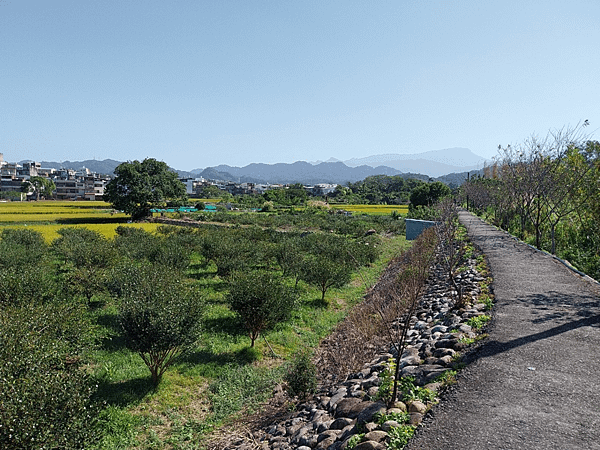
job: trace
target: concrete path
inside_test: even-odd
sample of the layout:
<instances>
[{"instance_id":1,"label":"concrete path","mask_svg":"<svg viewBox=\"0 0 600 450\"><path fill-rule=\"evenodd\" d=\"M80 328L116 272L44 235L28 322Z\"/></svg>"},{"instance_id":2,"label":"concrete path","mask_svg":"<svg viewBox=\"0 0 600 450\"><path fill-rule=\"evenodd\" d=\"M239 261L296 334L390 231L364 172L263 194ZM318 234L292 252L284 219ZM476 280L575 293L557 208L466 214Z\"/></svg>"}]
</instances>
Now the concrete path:
<instances>
[{"instance_id":1,"label":"concrete path","mask_svg":"<svg viewBox=\"0 0 600 450\"><path fill-rule=\"evenodd\" d=\"M470 356L470 364L459 374L459 383L452 387L441 403L433 408L432 416L427 419L406 448L411 450L524 449L600 449L600 306L598 285L584 279L548 255L534 250L466 212L460 212L460 221L465 225L472 240L487 255L494 280L493 285L496 303L492 312L493 318L488 330L489 336L479 350Z\"/></svg>"}]
</instances>

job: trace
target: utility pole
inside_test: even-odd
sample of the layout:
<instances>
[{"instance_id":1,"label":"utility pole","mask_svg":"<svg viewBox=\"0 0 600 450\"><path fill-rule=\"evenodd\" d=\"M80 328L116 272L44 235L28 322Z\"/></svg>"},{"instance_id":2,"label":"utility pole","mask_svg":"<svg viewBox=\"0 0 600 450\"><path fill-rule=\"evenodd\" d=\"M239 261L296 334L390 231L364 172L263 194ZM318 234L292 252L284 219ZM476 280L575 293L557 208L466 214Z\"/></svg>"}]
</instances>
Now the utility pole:
<instances>
[{"instance_id":1,"label":"utility pole","mask_svg":"<svg viewBox=\"0 0 600 450\"><path fill-rule=\"evenodd\" d=\"M466 202L466 208L468 212L469 210L469 198L468 191L467 189ZM470 179L470 172L467 172L467 183L469 183Z\"/></svg>"}]
</instances>

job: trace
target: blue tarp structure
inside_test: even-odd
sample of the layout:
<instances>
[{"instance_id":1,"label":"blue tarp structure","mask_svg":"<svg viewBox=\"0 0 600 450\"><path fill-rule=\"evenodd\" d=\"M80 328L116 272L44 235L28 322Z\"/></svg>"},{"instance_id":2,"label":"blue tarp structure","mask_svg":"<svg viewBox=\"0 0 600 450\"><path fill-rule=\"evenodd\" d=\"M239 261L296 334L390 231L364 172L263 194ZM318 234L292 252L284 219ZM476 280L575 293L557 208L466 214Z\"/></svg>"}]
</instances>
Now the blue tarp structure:
<instances>
[{"instance_id":1,"label":"blue tarp structure","mask_svg":"<svg viewBox=\"0 0 600 450\"><path fill-rule=\"evenodd\" d=\"M436 225L436 221L431 221L411 219L405 219L406 227L406 240L413 240L417 238L424 230L432 226Z\"/></svg>"},{"instance_id":2,"label":"blue tarp structure","mask_svg":"<svg viewBox=\"0 0 600 450\"><path fill-rule=\"evenodd\" d=\"M150 211L153 213L175 212L193 212L198 211L196 208L192 207L180 207L177 209L172 208L166 209L151 209Z\"/></svg>"}]
</instances>

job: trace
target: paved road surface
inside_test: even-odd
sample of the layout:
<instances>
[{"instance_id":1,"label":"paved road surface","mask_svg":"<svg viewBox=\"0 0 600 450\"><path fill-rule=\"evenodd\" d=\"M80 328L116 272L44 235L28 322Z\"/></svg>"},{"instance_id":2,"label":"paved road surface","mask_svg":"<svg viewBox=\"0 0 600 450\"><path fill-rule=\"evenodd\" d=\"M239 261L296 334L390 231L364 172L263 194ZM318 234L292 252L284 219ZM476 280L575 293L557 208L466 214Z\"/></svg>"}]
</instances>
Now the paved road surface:
<instances>
[{"instance_id":1,"label":"paved road surface","mask_svg":"<svg viewBox=\"0 0 600 450\"><path fill-rule=\"evenodd\" d=\"M460 373L459 382L448 394L408 445L406 450L531 449L600 449L600 304L597 284L585 280L548 255L536 251L465 212L460 212L460 220L465 225L472 240L487 255L494 280L493 287L496 300L489 329L489 336L466 369Z\"/></svg>"}]
</instances>

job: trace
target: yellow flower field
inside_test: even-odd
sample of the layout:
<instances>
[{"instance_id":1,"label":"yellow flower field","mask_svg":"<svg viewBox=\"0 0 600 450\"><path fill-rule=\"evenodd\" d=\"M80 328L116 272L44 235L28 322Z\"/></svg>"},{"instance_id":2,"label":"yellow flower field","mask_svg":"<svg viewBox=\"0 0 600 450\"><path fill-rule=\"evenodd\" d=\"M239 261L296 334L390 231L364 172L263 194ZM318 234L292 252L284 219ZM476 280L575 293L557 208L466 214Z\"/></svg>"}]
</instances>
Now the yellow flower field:
<instances>
[{"instance_id":1,"label":"yellow flower field","mask_svg":"<svg viewBox=\"0 0 600 450\"><path fill-rule=\"evenodd\" d=\"M395 211L399 214L405 216L408 212L408 205L372 205L358 204L356 205L331 205L332 208L338 209L342 209L347 211L361 213L377 215L388 215Z\"/></svg>"},{"instance_id":2,"label":"yellow flower field","mask_svg":"<svg viewBox=\"0 0 600 450\"><path fill-rule=\"evenodd\" d=\"M0 223L19 223L42 222L54 222L60 220L76 219L79 221L89 218L93 220L97 220L101 218L123 218L128 217L124 214L115 212L108 203L100 202L83 201L79 202L57 201L41 201L37 202L0 202Z\"/></svg>"},{"instance_id":3,"label":"yellow flower field","mask_svg":"<svg viewBox=\"0 0 600 450\"><path fill-rule=\"evenodd\" d=\"M47 242L51 242L59 236L57 230L66 227L84 227L98 232L110 239L114 237L118 226L129 226L142 228L147 231L155 231L159 224L149 223L134 223L130 224L124 223L124 219L128 217L126 214L115 212L109 203L93 201L40 201L38 202L0 202L0 230L4 227L33 229L40 232Z\"/></svg>"},{"instance_id":4,"label":"yellow flower field","mask_svg":"<svg viewBox=\"0 0 600 450\"><path fill-rule=\"evenodd\" d=\"M104 223L100 224L79 224L75 225L61 224L35 224L31 225L25 224L20 224L0 226L1 231L4 227L17 228L25 228L34 230L40 232L47 243L51 243L54 240L59 237L58 230L62 228L73 227L85 228L96 231L111 240L116 234L116 228L120 226L127 227L133 227L142 228L146 231L150 232L154 232L160 224L156 223Z\"/></svg>"}]
</instances>

